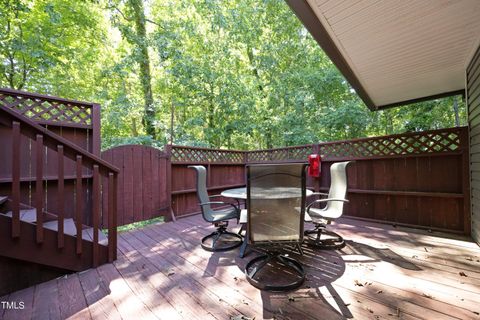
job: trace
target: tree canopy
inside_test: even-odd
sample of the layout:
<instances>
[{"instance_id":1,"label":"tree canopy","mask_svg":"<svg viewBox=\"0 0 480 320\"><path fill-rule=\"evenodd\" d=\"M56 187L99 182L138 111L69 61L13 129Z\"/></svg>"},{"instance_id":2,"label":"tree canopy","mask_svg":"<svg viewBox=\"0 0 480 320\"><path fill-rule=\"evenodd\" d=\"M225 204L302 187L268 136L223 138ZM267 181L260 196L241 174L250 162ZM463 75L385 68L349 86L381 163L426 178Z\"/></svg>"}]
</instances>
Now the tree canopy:
<instances>
[{"instance_id":1,"label":"tree canopy","mask_svg":"<svg viewBox=\"0 0 480 320\"><path fill-rule=\"evenodd\" d=\"M242 149L267 148L456 126L455 112L458 108L459 124L465 124L465 105L459 98L447 98L376 112L370 112L283 0L109 0L87 1L61 0L0 0L0 86L96 102L102 104L102 133L103 147L126 143L139 143L159 146L171 141L181 144Z\"/></svg>"}]
</instances>

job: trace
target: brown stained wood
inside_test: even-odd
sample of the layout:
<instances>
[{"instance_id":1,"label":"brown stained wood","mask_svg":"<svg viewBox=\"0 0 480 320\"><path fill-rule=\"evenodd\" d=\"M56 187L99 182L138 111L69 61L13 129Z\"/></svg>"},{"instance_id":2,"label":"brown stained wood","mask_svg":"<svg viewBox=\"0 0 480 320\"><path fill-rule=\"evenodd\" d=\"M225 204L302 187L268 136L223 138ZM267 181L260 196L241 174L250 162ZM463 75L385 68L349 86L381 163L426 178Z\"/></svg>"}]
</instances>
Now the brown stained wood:
<instances>
[{"instance_id":1,"label":"brown stained wood","mask_svg":"<svg viewBox=\"0 0 480 320\"><path fill-rule=\"evenodd\" d=\"M139 274L139 279L131 284L130 286L155 315L160 316L164 315L167 319L179 319L183 317L189 319L197 318L214 319L211 315L199 305L195 304L193 299L187 292L188 288L185 285L172 275L168 276L169 270L162 268L156 268L152 261L144 258L132 250L128 250L123 247L124 263L116 263L117 270L127 279L129 274ZM121 238L119 244L121 248L125 244Z\"/></svg>"},{"instance_id":2,"label":"brown stained wood","mask_svg":"<svg viewBox=\"0 0 480 320\"><path fill-rule=\"evenodd\" d=\"M103 152L102 155L103 159L111 161L113 164L122 168L122 172L119 176L119 184L117 190L119 196L117 215L118 221L118 225L123 225L131 223L150 219L169 214L169 195L166 191L167 181L166 173L168 164L166 154L154 148L145 146L134 146L128 145L114 148ZM104 201L103 211L107 211L107 206Z\"/></svg>"},{"instance_id":3,"label":"brown stained wood","mask_svg":"<svg viewBox=\"0 0 480 320\"><path fill-rule=\"evenodd\" d=\"M59 302L58 297L58 293L57 280L51 280L51 281L40 284L35 287L34 301L32 315L32 319L61 319L60 312Z\"/></svg>"},{"instance_id":4,"label":"brown stained wood","mask_svg":"<svg viewBox=\"0 0 480 320\"><path fill-rule=\"evenodd\" d=\"M99 238L98 236L100 220L101 201L100 197L101 197L100 191L101 193L100 178L99 169L98 165L94 165L93 168L93 196L92 194L93 200L93 240L92 244L93 248L92 247L93 259L93 266L97 267L99 263Z\"/></svg>"},{"instance_id":5,"label":"brown stained wood","mask_svg":"<svg viewBox=\"0 0 480 320\"><path fill-rule=\"evenodd\" d=\"M110 172L108 179L108 190L107 199L108 207L106 212L108 217L108 261L111 262L116 258L114 258L116 249L114 237L116 237L116 225L114 222L114 217L116 217L116 212L114 209L116 201L115 199L116 189L114 185L114 174Z\"/></svg>"},{"instance_id":6,"label":"brown stained wood","mask_svg":"<svg viewBox=\"0 0 480 320\"><path fill-rule=\"evenodd\" d=\"M60 316L63 320L71 317L75 319L90 319L91 315L89 311L83 290L79 278L79 277L76 273L71 275L67 275L61 278L59 278L57 282L58 286L58 300L62 303L59 303L60 311Z\"/></svg>"},{"instance_id":7,"label":"brown stained wood","mask_svg":"<svg viewBox=\"0 0 480 320\"><path fill-rule=\"evenodd\" d=\"M21 157L20 152L20 145L14 141L20 141L20 123L15 121L12 124L12 189L12 222L11 233L13 238L20 237L20 221L19 217L20 213L20 161Z\"/></svg>"},{"instance_id":8,"label":"brown stained wood","mask_svg":"<svg viewBox=\"0 0 480 320\"><path fill-rule=\"evenodd\" d=\"M133 146L127 146L123 158L124 167L123 168L123 194L118 199L122 199L123 203L122 207L124 208L123 224L129 224L134 222L134 192L133 187L135 176L133 169Z\"/></svg>"},{"instance_id":9,"label":"brown stained wood","mask_svg":"<svg viewBox=\"0 0 480 320\"><path fill-rule=\"evenodd\" d=\"M2 121L9 124L6 125L11 127L13 122L17 122L22 124L20 131L22 135L29 137L31 139L35 139L37 134L42 134L44 138L44 145L48 148L54 150L59 143L64 145L65 150L64 151L65 156L75 161L77 155L83 155L85 165L91 166L96 162L101 168L102 174L109 170L117 173L119 169L113 166L85 150L64 138L53 133L47 129L40 126L31 120L20 115L16 112L7 108L1 108L0 111ZM7 123L10 119L11 123ZM19 139L15 140L19 142Z\"/></svg>"},{"instance_id":10,"label":"brown stained wood","mask_svg":"<svg viewBox=\"0 0 480 320\"><path fill-rule=\"evenodd\" d=\"M81 255L82 251L82 221L83 199L83 195L82 178L81 180L82 172L82 156L78 155L76 158L76 173L77 175L75 192L76 194L75 199L75 220L76 230L76 253Z\"/></svg>"},{"instance_id":11,"label":"brown stained wood","mask_svg":"<svg viewBox=\"0 0 480 320\"><path fill-rule=\"evenodd\" d=\"M4 309L0 311L0 317L4 320L32 319L32 315L34 298L35 286L32 286L27 288L14 292L6 297L1 297L0 301L13 301L17 303L23 302L24 306L24 309Z\"/></svg>"},{"instance_id":12,"label":"brown stained wood","mask_svg":"<svg viewBox=\"0 0 480 320\"><path fill-rule=\"evenodd\" d=\"M64 176L64 165L63 148L62 144L57 146L58 166L58 203L57 207L58 225L58 248L64 248L64 222L65 210L64 212L65 204L65 199Z\"/></svg>"},{"instance_id":13,"label":"brown stained wood","mask_svg":"<svg viewBox=\"0 0 480 320\"><path fill-rule=\"evenodd\" d=\"M136 146L132 146L133 175L132 178L132 197L133 195L132 204L132 211L130 212L131 216L131 222L140 221L144 220L143 217L144 209L144 205L143 194L143 190L145 186L146 179L142 179L147 177L149 173L143 169L143 163L142 159L145 154ZM137 172L143 172L146 174L141 176L141 178L136 175Z\"/></svg>"},{"instance_id":14,"label":"brown stained wood","mask_svg":"<svg viewBox=\"0 0 480 320\"><path fill-rule=\"evenodd\" d=\"M219 304L221 297L209 295L205 293L205 289L198 286L180 273L181 270L176 270L173 266L157 255L147 258L139 253L134 247L142 247L142 244L135 238L131 238L125 242L122 237L121 244L126 245L123 249L126 256L132 264L136 264L138 270L163 297L163 299L169 302L169 307L172 306L184 317L190 318L213 319L228 319L238 314L232 307Z\"/></svg>"},{"instance_id":15,"label":"brown stained wood","mask_svg":"<svg viewBox=\"0 0 480 320\"><path fill-rule=\"evenodd\" d=\"M127 282L118 271L113 264L106 264L96 269L110 291L109 297L116 303L117 310L123 319L153 319L155 318L151 311L147 308L143 302L129 286Z\"/></svg>"},{"instance_id":16,"label":"brown stained wood","mask_svg":"<svg viewBox=\"0 0 480 320\"><path fill-rule=\"evenodd\" d=\"M142 184L142 198L141 196L143 207L142 215L141 220L148 220L154 217L153 206L154 204L152 194L152 179L150 178L144 180ZM142 171L146 172L150 172L152 175L152 150L142 150Z\"/></svg>"},{"instance_id":17,"label":"brown stained wood","mask_svg":"<svg viewBox=\"0 0 480 320\"><path fill-rule=\"evenodd\" d=\"M121 317L110 294L109 284L101 277L96 269L91 269L77 275L79 279L83 290L83 292L90 314L93 319L102 319L106 320L115 319L121 319Z\"/></svg>"},{"instance_id":18,"label":"brown stained wood","mask_svg":"<svg viewBox=\"0 0 480 320\"><path fill-rule=\"evenodd\" d=\"M85 299L88 310L82 301L72 302L72 310L84 305L81 312L90 313L94 319L149 318L172 309L178 314L187 318L201 318L207 312L217 319L228 319L230 315L244 315L251 318L308 319L374 319L378 318L425 319L477 319L480 279L479 263L465 258L480 259L480 249L464 237L391 226L342 218L339 222L328 226L347 238L347 246L341 250L320 250L303 245L304 255L300 256L293 251L286 249L291 256L300 259L306 268L307 280L303 287L288 293L262 293L247 282L243 272L244 265L256 254L251 252L243 259L238 258L238 250L218 253L207 252L200 247L200 239L215 228L204 221L199 214L175 222L151 225L120 234L119 259L114 265L109 264L69 277L78 277L83 293L74 294L79 299ZM47 296L62 318L70 298L62 295L61 279L49 281L58 284L58 291L39 287L42 293L50 292ZM36 289L36 298L31 300L35 314L46 315L45 310L35 304L42 302ZM236 231L239 227L233 223L228 228ZM72 295L79 290L72 282ZM460 270L469 276L463 277L458 274ZM18 292L15 299L24 299ZM182 310L188 313L177 313Z\"/></svg>"},{"instance_id":19,"label":"brown stained wood","mask_svg":"<svg viewBox=\"0 0 480 320\"><path fill-rule=\"evenodd\" d=\"M43 189L43 174L44 158L44 154L43 135L36 135L36 148L35 146L36 153L36 175L35 194L35 198L36 216L37 214L36 223L36 239L37 243L43 243L43 232L44 210L44 203L43 198L44 194Z\"/></svg>"}]
</instances>

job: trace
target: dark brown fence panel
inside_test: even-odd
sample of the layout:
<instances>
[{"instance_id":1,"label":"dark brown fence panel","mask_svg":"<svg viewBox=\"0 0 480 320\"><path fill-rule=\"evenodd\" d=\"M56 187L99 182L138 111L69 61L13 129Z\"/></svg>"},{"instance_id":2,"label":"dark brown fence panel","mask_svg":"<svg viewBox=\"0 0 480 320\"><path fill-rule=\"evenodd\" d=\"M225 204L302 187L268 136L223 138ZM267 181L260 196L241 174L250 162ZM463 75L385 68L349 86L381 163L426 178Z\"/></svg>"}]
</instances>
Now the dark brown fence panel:
<instances>
[{"instance_id":1,"label":"dark brown fence panel","mask_svg":"<svg viewBox=\"0 0 480 320\"><path fill-rule=\"evenodd\" d=\"M167 146L171 150L172 160L172 207L174 214L178 217L186 216L200 212L196 190L196 179L194 170L188 168L189 165L204 165L207 169L207 187L210 194L220 194L223 190L237 187L241 187L245 185L245 152L236 150L222 150L192 147L176 146ZM230 201L232 199L225 199L221 197L213 199L219 201L225 200Z\"/></svg>"},{"instance_id":2,"label":"dark brown fence panel","mask_svg":"<svg viewBox=\"0 0 480 320\"><path fill-rule=\"evenodd\" d=\"M356 162L348 168L350 202L346 207L346 215L357 218L389 222L401 225L410 225L469 234L470 227L468 197L469 190L468 179L465 169L468 157L468 136L466 128L452 128L439 130L321 143L317 145L308 145L246 152L175 146L171 146L172 154L172 206L177 217L200 212L195 192L195 178L193 170L186 169L189 164L201 164L207 166L208 178L208 186L210 194L217 194L225 189L245 185L244 165L248 163L276 163L298 161L306 161L309 154L318 153L322 154L322 173L320 178L307 177L307 186L317 191L328 191L330 183L329 167L333 162L352 160Z\"/></svg>"},{"instance_id":3,"label":"dark brown fence panel","mask_svg":"<svg viewBox=\"0 0 480 320\"><path fill-rule=\"evenodd\" d=\"M470 234L470 211L467 203L469 195L468 175L465 174L465 160L468 155L468 142L467 127L405 134L327 143L318 145L322 156L322 175L318 182L320 190L327 191L330 183L329 166L336 161L356 160L348 169L349 186L348 190L350 202L346 207L346 215L357 218L379 220L404 225L409 225Z\"/></svg>"},{"instance_id":4,"label":"dark brown fence panel","mask_svg":"<svg viewBox=\"0 0 480 320\"><path fill-rule=\"evenodd\" d=\"M157 149L151 147L138 145L126 145L113 148L102 152L102 158L120 168L120 172L118 176L117 191L117 223L119 226L131 223L150 219L161 216L170 216L170 197L167 191L168 185L167 173L168 167L168 159L167 154ZM103 205L103 211L106 212L108 208L108 201L104 198ZM104 225L108 224L106 215L103 220ZM104 197L106 197L108 193L104 192ZM104 186L108 185L105 181Z\"/></svg>"}]
</instances>

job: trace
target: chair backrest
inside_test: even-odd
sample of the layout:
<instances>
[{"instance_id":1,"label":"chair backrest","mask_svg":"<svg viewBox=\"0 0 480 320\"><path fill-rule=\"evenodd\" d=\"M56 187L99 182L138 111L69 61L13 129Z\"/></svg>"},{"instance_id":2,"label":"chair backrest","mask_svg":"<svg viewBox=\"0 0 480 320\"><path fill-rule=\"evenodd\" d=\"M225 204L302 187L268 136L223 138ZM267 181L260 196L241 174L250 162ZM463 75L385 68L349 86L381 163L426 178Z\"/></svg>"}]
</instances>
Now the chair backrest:
<instances>
[{"instance_id":1,"label":"chair backrest","mask_svg":"<svg viewBox=\"0 0 480 320\"><path fill-rule=\"evenodd\" d=\"M199 165L187 166L196 171L196 181L197 195L200 203L206 203L210 201L209 196L207 191L206 178L207 180L206 167ZM210 221L214 212L210 205L202 205L201 208L202 214L205 220Z\"/></svg>"},{"instance_id":2,"label":"chair backrest","mask_svg":"<svg viewBox=\"0 0 480 320\"><path fill-rule=\"evenodd\" d=\"M347 178L346 167L352 161L341 162L333 163L330 168L330 173L331 181L328 198L346 199L347 185ZM344 204L344 202L338 201L328 201L324 210L334 211L332 212L338 212L338 217L342 215Z\"/></svg>"},{"instance_id":3,"label":"chair backrest","mask_svg":"<svg viewBox=\"0 0 480 320\"><path fill-rule=\"evenodd\" d=\"M307 164L301 163L290 163L288 164L275 164L247 165L247 185L248 231L250 243L293 242L301 242L303 238L303 223L305 212L306 178L305 169Z\"/></svg>"}]
</instances>

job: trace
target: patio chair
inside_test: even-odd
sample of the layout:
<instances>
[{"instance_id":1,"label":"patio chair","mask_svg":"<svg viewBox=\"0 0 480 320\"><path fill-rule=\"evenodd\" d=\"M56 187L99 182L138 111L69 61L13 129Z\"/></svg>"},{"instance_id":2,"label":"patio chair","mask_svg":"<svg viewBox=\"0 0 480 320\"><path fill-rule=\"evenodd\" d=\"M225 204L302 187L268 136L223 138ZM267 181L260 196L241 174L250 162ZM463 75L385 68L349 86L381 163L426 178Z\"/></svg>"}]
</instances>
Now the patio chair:
<instances>
[{"instance_id":1,"label":"patio chair","mask_svg":"<svg viewBox=\"0 0 480 320\"><path fill-rule=\"evenodd\" d=\"M260 165L247 165L247 231L248 243L254 250L263 253L248 262L245 268L246 279L254 286L263 290L281 291L294 289L302 284L305 278L305 273L301 263L289 256L282 253L287 246L295 246L302 255L302 252L300 245L303 239L303 221L305 212L306 184L305 170L306 164L300 163L290 163L292 164Z\"/></svg>"},{"instance_id":2,"label":"patio chair","mask_svg":"<svg viewBox=\"0 0 480 320\"><path fill-rule=\"evenodd\" d=\"M239 234L227 231L228 223L229 219L240 219L240 209L233 204L220 201L210 201L211 198L222 196L220 195L215 195L209 196L207 191L206 182L206 170L204 166L198 166L189 166L188 168L194 169L196 172L196 178L197 193L200 204L202 215L205 221L214 224L217 230L202 238L201 243L202 248L208 251L225 251L233 249L241 245L242 243L243 237ZM228 205L228 208L214 210L210 205Z\"/></svg>"},{"instance_id":3,"label":"patio chair","mask_svg":"<svg viewBox=\"0 0 480 320\"><path fill-rule=\"evenodd\" d=\"M330 168L331 183L329 193L315 193L312 195L322 196L326 196L327 198L316 200L307 205L305 217L305 222L312 222L314 225L314 229L305 231L305 237L308 243L316 247L324 249L337 249L342 248L345 244L343 237L332 231L325 229L334 220L339 218L343 213L344 203L349 203L346 198L347 186L347 180L346 167L351 161L333 163ZM322 208L313 208L314 205L323 203L327 204Z\"/></svg>"}]
</instances>

